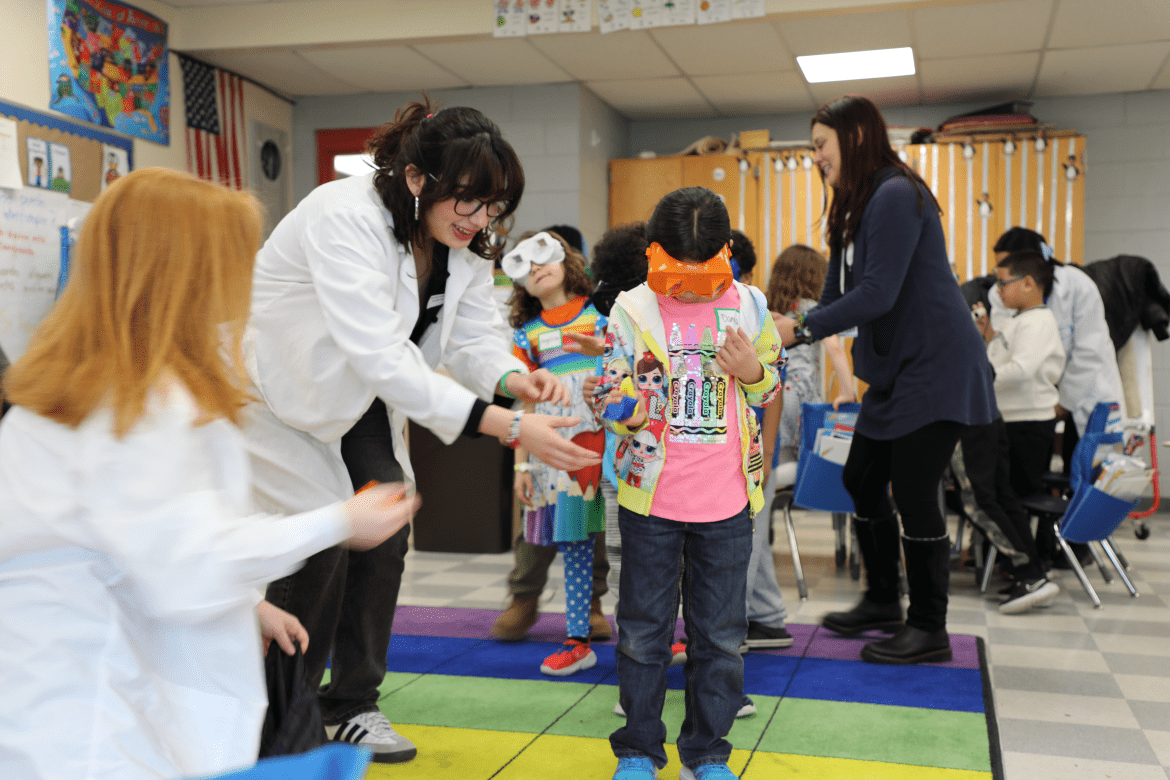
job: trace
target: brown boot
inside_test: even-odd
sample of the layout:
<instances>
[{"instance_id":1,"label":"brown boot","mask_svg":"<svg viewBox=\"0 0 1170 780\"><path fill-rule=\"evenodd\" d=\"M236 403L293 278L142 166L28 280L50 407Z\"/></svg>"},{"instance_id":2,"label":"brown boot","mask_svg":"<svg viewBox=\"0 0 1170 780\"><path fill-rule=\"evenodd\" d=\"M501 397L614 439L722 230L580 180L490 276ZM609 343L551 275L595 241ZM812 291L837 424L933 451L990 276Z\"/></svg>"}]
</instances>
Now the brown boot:
<instances>
[{"instance_id":1,"label":"brown boot","mask_svg":"<svg viewBox=\"0 0 1170 780\"><path fill-rule=\"evenodd\" d=\"M606 641L612 638L612 628L608 620L603 614L601 605L600 598L593 598L591 604L590 613L591 641Z\"/></svg>"},{"instance_id":2,"label":"brown boot","mask_svg":"<svg viewBox=\"0 0 1170 780\"><path fill-rule=\"evenodd\" d=\"M535 623L538 617L538 596L527 597L515 596L506 610L497 618L490 631L491 635L498 639L506 641L520 641L524 639L528 631Z\"/></svg>"}]
</instances>

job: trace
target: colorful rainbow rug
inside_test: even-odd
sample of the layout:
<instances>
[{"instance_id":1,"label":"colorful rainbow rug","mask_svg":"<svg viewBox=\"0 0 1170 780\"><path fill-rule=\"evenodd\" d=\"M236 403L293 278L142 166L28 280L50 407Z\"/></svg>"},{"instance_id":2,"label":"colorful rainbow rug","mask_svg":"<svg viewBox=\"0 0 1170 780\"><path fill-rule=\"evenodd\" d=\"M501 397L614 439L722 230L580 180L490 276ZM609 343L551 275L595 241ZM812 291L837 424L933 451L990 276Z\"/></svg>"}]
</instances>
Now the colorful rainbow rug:
<instances>
[{"instance_id":1,"label":"colorful rainbow rug","mask_svg":"<svg viewBox=\"0 0 1170 780\"><path fill-rule=\"evenodd\" d=\"M756 715L737 720L728 738L735 747L729 763L732 770L745 780L859 778L870 780L1002 780L1003 772L983 643L971 635L951 635L954 659L951 663L903 667L869 665L858 660L865 637L842 638L815 626L789 624L796 643L786 650L747 653L745 657L745 690L757 707ZM616 764L607 739L622 721L613 711L618 695L613 643L595 644L597 666L568 678L547 678L539 672L540 662L563 642L563 615L543 615L525 643L502 643L488 638L497 611L403 606L397 612L381 707L400 732L419 746L417 759L401 765L372 765L369 778L534 779L609 780ZM664 717L669 740L676 736L683 718L683 667L670 669ZM677 778L680 763L673 745L666 746L670 762L659 777Z\"/></svg>"}]
</instances>

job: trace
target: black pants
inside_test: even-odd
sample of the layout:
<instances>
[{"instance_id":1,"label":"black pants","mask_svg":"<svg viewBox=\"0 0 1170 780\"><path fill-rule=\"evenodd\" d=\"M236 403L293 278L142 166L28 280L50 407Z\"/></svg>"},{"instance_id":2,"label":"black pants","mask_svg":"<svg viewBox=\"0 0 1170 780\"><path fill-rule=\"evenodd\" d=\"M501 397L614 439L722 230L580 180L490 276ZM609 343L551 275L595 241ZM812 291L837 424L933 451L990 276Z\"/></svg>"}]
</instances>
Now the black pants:
<instances>
[{"instance_id":1,"label":"black pants","mask_svg":"<svg viewBox=\"0 0 1170 780\"><path fill-rule=\"evenodd\" d=\"M1021 497L1028 497L1044 491L1043 475L1049 472L1055 435L1055 418L1050 420L1009 422L1005 424L1009 446L1011 481L1014 491Z\"/></svg>"},{"instance_id":2,"label":"black pants","mask_svg":"<svg viewBox=\"0 0 1170 780\"><path fill-rule=\"evenodd\" d=\"M963 425L953 421L935 421L903 436L889 440L871 439L859 433L855 434L843 474L844 485L852 497L857 515L864 518L883 518L892 515L887 493L892 489L893 498L901 517L903 533L911 539L935 539L947 536L947 527L939 506L938 489L943 474L957 445Z\"/></svg>"},{"instance_id":3,"label":"black pants","mask_svg":"<svg viewBox=\"0 0 1170 780\"><path fill-rule=\"evenodd\" d=\"M1029 515L1012 487L1010 476L1009 447L1005 423L1001 417L989 424L966 426L961 435L963 460L976 503L1001 530L1013 548L1028 555L1028 564L1013 568L1017 579L1033 580L1044 576L1039 564L1036 543L1032 533Z\"/></svg>"},{"instance_id":4,"label":"black pants","mask_svg":"<svg viewBox=\"0 0 1170 780\"><path fill-rule=\"evenodd\" d=\"M311 637L306 662L310 684L319 684L332 652L331 680L319 690L319 699L325 725L336 725L355 715L377 710L378 688L386 676L386 659L408 545L409 524L378 547L362 552L335 546L311 556L300 570L268 585L266 600L298 617ZM401 481L403 473L395 460L386 406L378 399L341 441L341 451L355 491L372 480L383 482Z\"/></svg>"}]
</instances>

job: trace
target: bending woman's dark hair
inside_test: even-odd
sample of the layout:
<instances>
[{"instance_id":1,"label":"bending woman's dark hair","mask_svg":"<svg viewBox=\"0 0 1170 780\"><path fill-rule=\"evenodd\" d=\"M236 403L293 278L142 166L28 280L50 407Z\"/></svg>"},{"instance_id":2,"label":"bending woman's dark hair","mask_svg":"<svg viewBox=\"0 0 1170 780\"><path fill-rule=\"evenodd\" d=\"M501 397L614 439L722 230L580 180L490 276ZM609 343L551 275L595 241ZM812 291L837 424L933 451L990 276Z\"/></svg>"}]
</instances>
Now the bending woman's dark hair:
<instances>
[{"instance_id":1,"label":"bending woman's dark hair","mask_svg":"<svg viewBox=\"0 0 1170 780\"><path fill-rule=\"evenodd\" d=\"M813 117L809 125L822 124L836 131L841 160L838 183L834 189L833 201L828 210L828 235L831 247L838 250L849 245L858 230L865 207L879 184L875 175L882 168L893 167L919 185L920 210L923 204L921 192L926 192L941 214L936 198L921 177L909 166L901 161L889 142L887 126L878 107L863 96L847 95L824 104ZM827 203L827 189L824 198Z\"/></svg>"},{"instance_id":2,"label":"bending woman's dark hair","mask_svg":"<svg viewBox=\"0 0 1170 780\"><path fill-rule=\"evenodd\" d=\"M1040 253L1046 261L1056 266L1064 265L1058 260L1054 258L1052 248L1047 243L1043 235L1035 231L1020 226L1016 226L1009 229L1000 236L993 248L994 253L1028 250Z\"/></svg>"},{"instance_id":3,"label":"bending woman's dark hair","mask_svg":"<svg viewBox=\"0 0 1170 780\"><path fill-rule=\"evenodd\" d=\"M648 243L658 242L666 252L677 260L704 262L716 255L731 238L730 221L726 206L716 193L704 187L690 187L676 190L661 198L647 224L646 231Z\"/></svg>"},{"instance_id":4,"label":"bending woman's dark hair","mask_svg":"<svg viewBox=\"0 0 1170 780\"><path fill-rule=\"evenodd\" d=\"M497 125L476 109L466 107L436 108L425 98L397 109L393 121L382 126L367 145L375 164L374 186L394 220L393 232L396 239L409 249L426 238L424 218L415 219L414 197L407 185L405 170L412 163L424 174L426 181L419 197L419 217L437 202L451 198L506 203L505 209L494 221L500 224L515 212L524 189L524 173L515 151L503 137ZM468 246L473 253L485 258L495 259L503 248L490 246L490 230L481 230Z\"/></svg>"}]
</instances>

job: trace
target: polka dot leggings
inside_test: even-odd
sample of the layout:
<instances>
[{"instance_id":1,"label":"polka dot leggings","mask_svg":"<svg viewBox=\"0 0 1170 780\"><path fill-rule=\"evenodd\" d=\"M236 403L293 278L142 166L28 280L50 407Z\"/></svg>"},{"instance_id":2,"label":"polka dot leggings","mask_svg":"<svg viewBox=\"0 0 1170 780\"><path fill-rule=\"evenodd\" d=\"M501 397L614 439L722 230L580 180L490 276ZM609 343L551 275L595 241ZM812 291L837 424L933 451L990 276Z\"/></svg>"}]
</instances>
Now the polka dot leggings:
<instances>
[{"instance_id":1,"label":"polka dot leggings","mask_svg":"<svg viewBox=\"0 0 1170 780\"><path fill-rule=\"evenodd\" d=\"M588 638L590 634L590 608L592 597L592 576L594 545L593 538L577 542L563 542L558 545L563 555L566 602L566 632L568 637Z\"/></svg>"}]
</instances>

